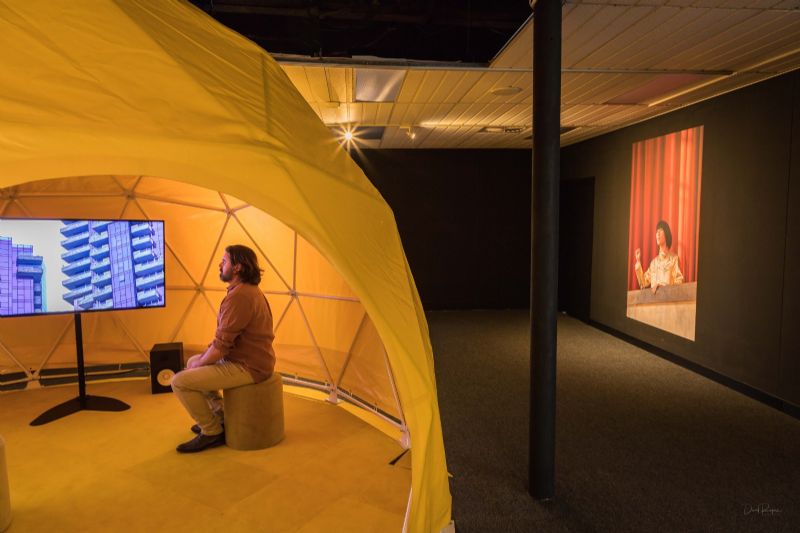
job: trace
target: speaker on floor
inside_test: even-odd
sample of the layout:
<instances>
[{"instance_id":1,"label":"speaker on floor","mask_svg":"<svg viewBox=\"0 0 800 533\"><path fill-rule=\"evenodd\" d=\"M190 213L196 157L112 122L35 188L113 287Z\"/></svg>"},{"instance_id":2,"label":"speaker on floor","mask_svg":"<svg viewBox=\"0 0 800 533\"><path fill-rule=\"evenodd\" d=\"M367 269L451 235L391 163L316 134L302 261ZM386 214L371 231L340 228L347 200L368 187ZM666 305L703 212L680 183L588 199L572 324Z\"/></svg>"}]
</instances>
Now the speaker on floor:
<instances>
[{"instance_id":1,"label":"speaker on floor","mask_svg":"<svg viewBox=\"0 0 800 533\"><path fill-rule=\"evenodd\" d=\"M151 392L154 394L163 393L172 391L170 384L173 376L183 368L183 346L181 342L176 343L169 343L155 344L151 350L150 357Z\"/></svg>"}]
</instances>

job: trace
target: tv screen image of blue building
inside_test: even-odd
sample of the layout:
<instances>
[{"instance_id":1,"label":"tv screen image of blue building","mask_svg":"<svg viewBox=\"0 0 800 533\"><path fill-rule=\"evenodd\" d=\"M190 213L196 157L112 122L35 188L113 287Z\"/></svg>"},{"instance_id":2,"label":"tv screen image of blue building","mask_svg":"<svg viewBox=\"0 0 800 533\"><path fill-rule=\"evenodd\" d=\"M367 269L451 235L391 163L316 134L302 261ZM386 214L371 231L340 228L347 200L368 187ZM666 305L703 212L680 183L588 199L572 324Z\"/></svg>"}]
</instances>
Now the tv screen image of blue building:
<instances>
[{"instance_id":1,"label":"tv screen image of blue building","mask_svg":"<svg viewBox=\"0 0 800 533\"><path fill-rule=\"evenodd\" d=\"M0 316L16 316L34 314L126 309L165 306L164 221L4 219L0 222Z\"/></svg>"}]
</instances>

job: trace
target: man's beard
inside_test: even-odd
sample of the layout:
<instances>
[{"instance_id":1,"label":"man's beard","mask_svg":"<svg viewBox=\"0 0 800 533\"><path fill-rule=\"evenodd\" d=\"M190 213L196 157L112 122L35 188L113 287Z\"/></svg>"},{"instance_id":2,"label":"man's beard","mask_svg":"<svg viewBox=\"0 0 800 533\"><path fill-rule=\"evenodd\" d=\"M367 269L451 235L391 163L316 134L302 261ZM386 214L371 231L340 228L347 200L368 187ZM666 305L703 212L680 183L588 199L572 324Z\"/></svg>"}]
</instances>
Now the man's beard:
<instances>
[{"instance_id":1,"label":"man's beard","mask_svg":"<svg viewBox=\"0 0 800 533\"><path fill-rule=\"evenodd\" d=\"M219 277L221 281L226 282L230 282L233 278L233 277L232 273L226 276L223 271L220 271Z\"/></svg>"}]
</instances>

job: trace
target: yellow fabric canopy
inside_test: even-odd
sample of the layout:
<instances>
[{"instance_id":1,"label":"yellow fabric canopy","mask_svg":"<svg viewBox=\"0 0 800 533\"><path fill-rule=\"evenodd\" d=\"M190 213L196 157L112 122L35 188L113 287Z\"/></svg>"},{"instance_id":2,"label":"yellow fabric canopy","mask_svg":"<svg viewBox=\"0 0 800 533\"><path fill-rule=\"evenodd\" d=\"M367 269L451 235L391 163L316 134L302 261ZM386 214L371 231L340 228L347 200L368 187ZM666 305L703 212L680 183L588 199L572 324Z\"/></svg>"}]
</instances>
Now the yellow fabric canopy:
<instances>
[{"instance_id":1,"label":"yellow fabric canopy","mask_svg":"<svg viewBox=\"0 0 800 533\"><path fill-rule=\"evenodd\" d=\"M240 241L253 245L270 267L261 286L286 322L275 336L283 373L343 388L405 424L412 444L412 489L407 527L411 531L440 531L450 520L451 505L436 393L432 354L426 321L390 208L305 102L273 59L256 45L225 28L189 4L178 0L0 1L0 181L3 217L160 218L167 222L167 309L95 314L88 335L88 362L118 358L120 329L138 349L165 336L199 344L213 333L213 309L221 297L211 260L225 245ZM45 354L54 362L69 360L64 342L65 316L20 318L0 321L0 369L6 354L21 368ZM388 360L388 377L381 373L382 357ZM399 411L392 406L393 389L399 400Z\"/></svg>"}]
</instances>

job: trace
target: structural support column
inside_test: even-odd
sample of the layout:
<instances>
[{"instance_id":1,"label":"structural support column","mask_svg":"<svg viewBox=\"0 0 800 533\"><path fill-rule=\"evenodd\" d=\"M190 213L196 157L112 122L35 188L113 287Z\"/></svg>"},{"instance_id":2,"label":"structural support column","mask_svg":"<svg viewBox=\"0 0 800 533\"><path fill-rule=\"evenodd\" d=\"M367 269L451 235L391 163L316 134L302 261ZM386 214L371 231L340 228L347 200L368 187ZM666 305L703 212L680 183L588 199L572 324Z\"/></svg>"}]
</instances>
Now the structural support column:
<instances>
[{"instance_id":1,"label":"structural support column","mask_svg":"<svg viewBox=\"0 0 800 533\"><path fill-rule=\"evenodd\" d=\"M534 79L532 222L531 343L531 404L529 473L530 479L529 492L535 499L546 500L554 498L556 353L557 291L558 275L558 224L560 160L560 80L561 46L561 0L535 0L534 11L533 65Z\"/></svg>"}]
</instances>

